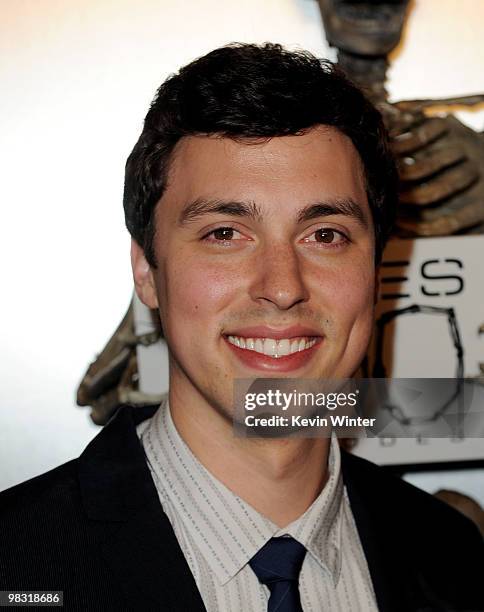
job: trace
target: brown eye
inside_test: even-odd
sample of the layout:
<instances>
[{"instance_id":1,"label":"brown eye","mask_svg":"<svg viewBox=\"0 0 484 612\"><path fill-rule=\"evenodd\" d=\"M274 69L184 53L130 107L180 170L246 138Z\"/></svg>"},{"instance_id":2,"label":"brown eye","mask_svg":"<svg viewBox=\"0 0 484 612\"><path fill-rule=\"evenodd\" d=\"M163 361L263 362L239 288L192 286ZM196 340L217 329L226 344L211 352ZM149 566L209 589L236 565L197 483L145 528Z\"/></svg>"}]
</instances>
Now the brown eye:
<instances>
[{"instance_id":1,"label":"brown eye","mask_svg":"<svg viewBox=\"0 0 484 612\"><path fill-rule=\"evenodd\" d=\"M322 229L317 230L315 233L315 238L317 242L324 243L332 243L335 237L335 232L331 229L322 228Z\"/></svg>"},{"instance_id":2,"label":"brown eye","mask_svg":"<svg viewBox=\"0 0 484 612\"><path fill-rule=\"evenodd\" d=\"M232 228L226 227L222 227L224 228L219 228L213 231L212 233L213 237L217 240L223 241L227 241L233 239L234 231Z\"/></svg>"},{"instance_id":3,"label":"brown eye","mask_svg":"<svg viewBox=\"0 0 484 612\"><path fill-rule=\"evenodd\" d=\"M321 245L327 245L327 249L342 248L350 242L349 238L341 231L328 227L323 227L313 231L304 238L304 242L309 243L317 243Z\"/></svg>"}]
</instances>

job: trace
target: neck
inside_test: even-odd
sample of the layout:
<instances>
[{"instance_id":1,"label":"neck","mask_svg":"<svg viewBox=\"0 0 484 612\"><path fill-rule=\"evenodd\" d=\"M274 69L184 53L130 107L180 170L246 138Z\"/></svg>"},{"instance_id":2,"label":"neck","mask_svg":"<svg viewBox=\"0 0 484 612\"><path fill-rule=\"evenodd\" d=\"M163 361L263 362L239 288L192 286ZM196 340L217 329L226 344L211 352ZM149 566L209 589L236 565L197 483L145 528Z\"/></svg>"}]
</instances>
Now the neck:
<instances>
[{"instance_id":1,"label":"neck","mask_svg":"<svg viewBox=\"0 0 484 612\"><path fill-rule=\"evenodd\" d=\"M195 406L180 397L175 388L170 388L169 400L172 419L178 432L191 451L207 470L235 494L240 497L260 513L280 527L284 527L301 516L319 495L327 479L327 467L330 438L259 439L234 437L231 419L221 414L202 399Z\"/></svg>"}]
</instances>

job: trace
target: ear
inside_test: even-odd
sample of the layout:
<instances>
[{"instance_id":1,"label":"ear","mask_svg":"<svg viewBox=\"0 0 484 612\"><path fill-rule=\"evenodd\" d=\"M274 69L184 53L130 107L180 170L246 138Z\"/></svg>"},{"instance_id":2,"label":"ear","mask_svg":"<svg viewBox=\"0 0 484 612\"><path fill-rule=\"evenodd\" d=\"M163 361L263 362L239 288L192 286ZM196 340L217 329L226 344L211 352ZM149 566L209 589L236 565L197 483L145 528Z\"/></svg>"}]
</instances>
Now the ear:
<instances>
[{"instance_id":1,"label":"ear","mask_svg":"<svg viewBox=\"0 0 484 612\"><path fill-rule=\"evenodd\" d=\"M380 265L377 265L375 269L375 275L374 296L374 305L376 305L379 300L380 290Z\"/></svg>"},{"instance_id":2,"label":"ear","mask_svg":"<svg viewBox=\"0 0 484 612\"><path fill-rule=\"evenodd\" d=\"M153 309L158 308L158 302L156 288L152 270L150 265L147 261L142 248L134 239L131 239L131 261L133 276L136 292L139 298L148 308Z\"/></svg>"}]
</instances>

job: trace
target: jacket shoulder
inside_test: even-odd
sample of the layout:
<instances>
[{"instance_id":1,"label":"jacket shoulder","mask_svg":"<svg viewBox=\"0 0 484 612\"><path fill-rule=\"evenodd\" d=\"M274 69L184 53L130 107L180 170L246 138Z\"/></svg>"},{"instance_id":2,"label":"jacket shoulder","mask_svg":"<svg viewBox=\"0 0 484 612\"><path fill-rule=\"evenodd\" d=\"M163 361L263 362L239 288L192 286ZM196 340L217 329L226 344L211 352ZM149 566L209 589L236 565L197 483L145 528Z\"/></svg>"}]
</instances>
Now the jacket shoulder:
<instances>
[{"instance_id":1,"label":"jacket shoulder","mask_svg":"<svg viewBox=\"0 0 484 612\"><path fill-rule=\"evenodd\" d=\"M450 607L445 609L463 609L468 602L468 609L484 609L484 599L481 576L484 565L484 543L476 525L461 513L440 500L410 484L385 469L357 456L342 453L343 474L355 520L361 517L359 528L360 536L368 548L375 543L381 550L385 550L386 558L394 564L398 562L404 572L409 573L410 568L421 588L433 602L448 602ZM453 608L458 602L462 605Z\"/></svg>"},{"instance_id":2,"label":"jacket shoulder","mask_svg":"<svg viewBox=\"0 0 484 612\"><path fill-rule=\"evenodd\" d=\"M26 566L26 558L36 563L36 570L41 570L40 560L50 555L67 560L75 554L75 549L79 552L85 548L87 532L87 519L83 507L77 471L77 460L73 460L50 471L8 489L0 493L0 575L9 568ZM77 545L71 546L75 540Z\"/></svg>"},{"instance_id":3,"label":"jacket shoulder","mask_svg":"<svg viewBox=\"0 0 484 612\"><path fill-rule=\"evenodd\" d=\"M102 522L90 521L84 509L78 475L78 460L73 460L46 473L8 489L0 493L0 588L11 590L64 590L64 605L71 610L127 610L126 605L117 580L108 569L100 555L100 546L105 537L110 533L108 524Z\"/></svg>"},{"instance_id":4,"label":"jacket shoulder","mask_svg":"<svg viewBox=\"0 0 484 612\"><path fill-rule=\"evenodd\" d=\"M52 505L65 505L75 496L78 500L79 488L77 473L77 466L78 460L74 459L42 474L0 492L0 522L8 521L12 517L17 523L21 516L43 509L47 510Z\"/></svg>"},{"instance_id":5,"label":"jacket shoulder","mask_svg":"<svg viewBox=\"0 0 484 612\"><path fill-rule=\"evenodd\" d=\"M361 495L363 488L372 498L375 509L379 509L378 514L383 515L392 520L395 528L407 526L416 531L423 529L428 535L434 531L439 531L446 525L459 529L473 537L478 533L477 527L466 517L461 513L432 495L418 488L386 469L358 456L344 453L344 470L351 483L357 490L357 494ZM402 520L402 524L398 525L398 520ZM447 535L452 537L452 532Z\"/></svg>"}]
</instances>

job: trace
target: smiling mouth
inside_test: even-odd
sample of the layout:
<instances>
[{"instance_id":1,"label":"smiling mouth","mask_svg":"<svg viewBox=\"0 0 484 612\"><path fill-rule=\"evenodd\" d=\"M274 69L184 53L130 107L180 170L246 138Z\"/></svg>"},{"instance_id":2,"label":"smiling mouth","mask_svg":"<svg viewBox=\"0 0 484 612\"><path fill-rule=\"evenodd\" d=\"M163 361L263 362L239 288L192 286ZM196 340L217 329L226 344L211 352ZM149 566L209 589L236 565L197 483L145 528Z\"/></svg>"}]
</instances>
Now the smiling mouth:
<instances>
[{"instance_id":1,"label":"smiling mouth","mask_svg":"<svg viewBox=\"0 0 484 612\"><path fill-rule=\"evenodd\" d=\"M316 337L305 336L279 339L267 338L255 338L230 335L225 337L229 343L241 349L254 352L277 359L283 357L304 351L314 346L319 339Z\"/></svg>"}]
</instances>

